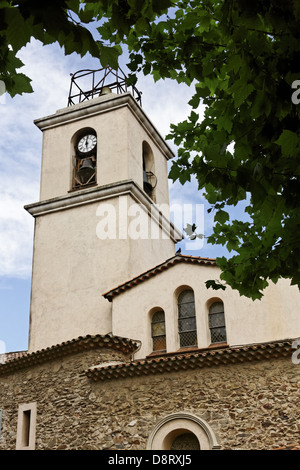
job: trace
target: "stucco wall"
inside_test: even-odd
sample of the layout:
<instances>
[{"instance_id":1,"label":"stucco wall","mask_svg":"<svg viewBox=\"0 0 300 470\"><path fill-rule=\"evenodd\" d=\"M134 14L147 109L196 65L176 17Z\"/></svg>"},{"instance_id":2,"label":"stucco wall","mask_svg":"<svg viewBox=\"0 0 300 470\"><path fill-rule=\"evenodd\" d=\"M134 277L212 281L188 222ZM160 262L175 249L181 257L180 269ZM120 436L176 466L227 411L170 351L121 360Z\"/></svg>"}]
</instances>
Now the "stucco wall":
<instances>
[{"instance_id":1,"label":"stucco wall","mask_svg":"<svg viewBox=\"0 0 300 470\"><path fill-rule=\"evenodd\" d=\"M180 290L186 287L194 290L198 344L198 348L206 348L211 344L208 323L208 304L213 299L220 299L224 304L227 339L228 345L240 345L300 337L300 295L297 287L291 286L288 280L280 280L276 285L272 284L266 289L262 300L253 301L241 296L229 287L224 291L207 289L204 282L210 279L219 279L219 268L215 266L184 263L179 263L114 297L112 302L113 334L141 340L143 345L135 358L143 358L152 352L151 327L151 313L157 306L165 311L167 346L167 352L173 352L179 349L178 330L177 295Z\"/></svg>"},{"instance_id":2,"label":"stucco wall","mask_svg":"<svg viewBox=\"0 0 300 470\"><path fill-rule=\"evenodd\" d=\"M299 435L299 398L300 366L293 365L290 358L207 368L101 382L93 382L82 373L86 368L104 361L122 359L122 354L103 350L101 354L97 350L81 353L0 377L0 407L3 411L0 444L0 449L15 449L18 408L19 404L36 402L37 417L35 446L36 450L79 449L146 449L148 438L158 421L171 413L186 412L199 416L211 427L222 449L268 449L295 442Z\"/></svg>"},{"instance_id":3,"label":"stucco wall","mask_svg":"<svg viewBox=\"0 0 300 470\"><path fill-rule=\"evenodd\" d=\"M33 351L87 334L104 334L112 331L111 320L111 304L103 298L103 294L115 286L128 280L164 260L166 256L172 256L174 252L174 242L170 239L162 239L162 235L155 241L149 237L132 240L126 233L123 239L119 239L119 213L122 200L128 208L137 202L130 196L125 195L121 197L114 197L46 214L36 218L33 260L30 336L29 350ZM111 223L106 211L107 204L114 211L116 221ZM127 222L129 232L131 221L139 218L134 215L129 218L126 212L121 218ZM112 233L110 229L112 224L117 229ZM150 227L149 214L145 214Z\"/></svg>"}]
</instances>

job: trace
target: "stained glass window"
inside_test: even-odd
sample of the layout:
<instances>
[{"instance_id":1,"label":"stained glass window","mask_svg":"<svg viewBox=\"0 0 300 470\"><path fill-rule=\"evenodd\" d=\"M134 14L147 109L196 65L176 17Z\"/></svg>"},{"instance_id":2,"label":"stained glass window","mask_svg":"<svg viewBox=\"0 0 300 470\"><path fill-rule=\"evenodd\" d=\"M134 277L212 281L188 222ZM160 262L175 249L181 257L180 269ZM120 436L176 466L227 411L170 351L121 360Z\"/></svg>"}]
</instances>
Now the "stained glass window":
<instances>
[{"instance_id":1,"label":"stained glass window","mask_svg":"<svg viewBox=\"0 0 300 470\"><path fill-rule=\"evenodd\" d=\"M209 325L211 337L211 343L226 342L226 329L225 324L224 307L223 302L214 302L209 309Z\"/></svg>"},{"instance_id":2,"label":"stained glass window","mask_svg":"<svg viewBox=\"0 0 300 470\"><path fill-rule=\"evenodd\" d=\"M166 343L165 320L165 315L163 310L158 310L160 311L155 312L152 317L151 327L152 331L153 351L165 351L166 349Z\"/></svg>"},{"instance_id":3,"label":"stained glass window","mask_svg":"<svg viewBox=\"0 0 300 470\"><path fill-rule=\"evenodd\" d=\"M195 313L195 309L194 294L192 290L184 290L178 297L178 326L180 342L180 347L197 346L196 320Z\"/></svg>"}]
</instances>

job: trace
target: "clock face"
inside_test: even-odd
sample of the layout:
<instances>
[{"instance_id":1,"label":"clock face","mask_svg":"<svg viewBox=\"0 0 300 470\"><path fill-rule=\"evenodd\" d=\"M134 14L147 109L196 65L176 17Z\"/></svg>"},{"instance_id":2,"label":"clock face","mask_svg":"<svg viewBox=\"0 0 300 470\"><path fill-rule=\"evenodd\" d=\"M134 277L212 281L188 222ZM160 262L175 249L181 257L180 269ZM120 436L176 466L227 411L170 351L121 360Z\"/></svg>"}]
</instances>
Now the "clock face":
<instances>
[{"instance_id":1,"label":"clock face","mask_svg":"<svg viewBox=\"0 0 300 470\"><path fill-rule=\"evenodd\" d=\"M88 134L81 138L78 143L78 150L83 153L87 153L93 150L96 146L97 141L96 136L92 134Z\"/></svg>"}]
</instances>

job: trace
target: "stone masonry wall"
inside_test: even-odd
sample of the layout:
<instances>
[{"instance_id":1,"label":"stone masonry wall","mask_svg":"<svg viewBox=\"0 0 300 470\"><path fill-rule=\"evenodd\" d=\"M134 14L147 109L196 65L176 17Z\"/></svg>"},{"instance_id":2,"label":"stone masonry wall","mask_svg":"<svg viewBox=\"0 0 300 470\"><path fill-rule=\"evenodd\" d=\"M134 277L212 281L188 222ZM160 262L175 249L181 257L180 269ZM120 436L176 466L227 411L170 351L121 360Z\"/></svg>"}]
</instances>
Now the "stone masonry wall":
<instances>
[{"instance_id":1,"label":"stone masonry wall","mask_svg":"<svg viewBox=\"0 0 300 470\"><path fill-rule=\"evenodd\" d=\"M199 369L155 375L114 380L94 383L83 374L84 370L103 361L122 359L122 354L109 351L98 352L93 350L49 362L0 377L0 407L3 411L0 441L0 449L15 449L18 404L37 402L36 450L79 449L83 450L102 449L119 449L130 450L145 449L148 437L158 420L171 413L181 411L193 413L206 421L212 428L222 449L270 449L294 442L299 439L300 423L300 366L294 365L289 358Z\"/></svg>"}]
</instances>

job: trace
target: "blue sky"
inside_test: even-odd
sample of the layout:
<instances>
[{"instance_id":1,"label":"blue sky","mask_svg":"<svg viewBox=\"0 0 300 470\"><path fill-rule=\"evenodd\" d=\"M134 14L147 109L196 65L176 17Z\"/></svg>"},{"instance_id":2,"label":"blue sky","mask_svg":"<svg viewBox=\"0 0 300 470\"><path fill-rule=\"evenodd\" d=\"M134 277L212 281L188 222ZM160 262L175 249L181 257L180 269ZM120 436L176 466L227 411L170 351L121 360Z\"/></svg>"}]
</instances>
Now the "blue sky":
<instances>
[{"instance_id":1,"label":"blue sky","mask_svg":"<svg viewBox=\"0 0 300 470\"><path fill-rule=\"evenodd\" d=\"M57 45L43 46L37 41L33 40L18 54L25 64L21 71L31 77L34 93L16 97L12 99L6 95L1 98L0 113L2 139L0 141L1 194L0 203L0 352L27 350L29 321L31 272L34 220L24 209L24 205L38 201L42 142L42 132L34 125L33 120L54 113L58 109L66 107L70 83L70 74L85 68L100 69L100 62L88 56L81 58L77 55L65 56L63 52ZM193 90L184 85L179 85L170 81L160 81L155 84L151 77L141 76L136 86L143 93L142 98L143 109L163 136L168 133L170 123L179 121L186 118L191 110L187 104ZM204 200L198 190L194 180L183 187L179 184L170 184L170 204L203 204ZM214 257L226 254L223 248L210 247L205 243L202 249L188 253L205 257ZM212 224L212 216L208 216L205 210L204 227L208 234ZM121 66L126 74L126 67L122 59Z\"/></svg>"}]
</instances>

